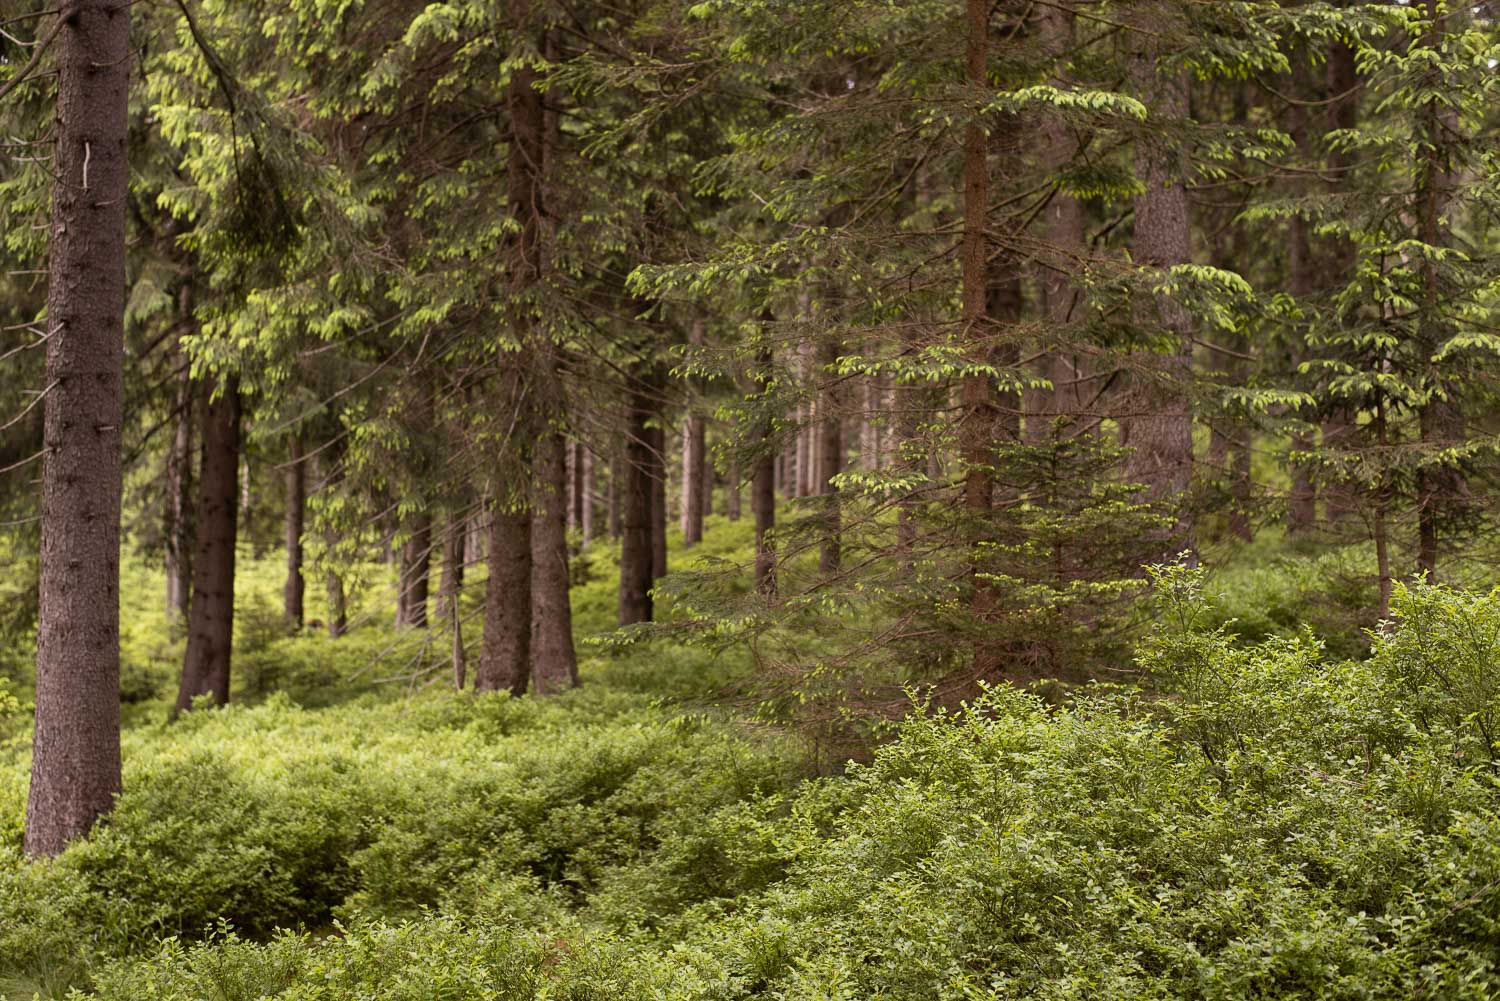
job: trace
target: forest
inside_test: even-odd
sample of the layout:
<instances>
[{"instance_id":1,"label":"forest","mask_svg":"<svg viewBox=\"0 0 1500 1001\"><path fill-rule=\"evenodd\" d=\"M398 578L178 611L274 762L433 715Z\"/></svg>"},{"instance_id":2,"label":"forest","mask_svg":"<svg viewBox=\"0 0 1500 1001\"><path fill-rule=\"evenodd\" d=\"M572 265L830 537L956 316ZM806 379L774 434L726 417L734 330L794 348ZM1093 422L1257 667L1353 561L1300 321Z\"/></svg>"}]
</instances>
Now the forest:
<instances>
[{"instance_id":1,"label":"forest","mask_svg":"<svg viewBox=\"0 0 1500 1001\"><path fill-rule=\"evenodd\" d=\"M3 0L0 35L0 1000L839 1001L1496 999L1500 987L1500 5L1481 0Z\"/></svg>"}]
</instances>

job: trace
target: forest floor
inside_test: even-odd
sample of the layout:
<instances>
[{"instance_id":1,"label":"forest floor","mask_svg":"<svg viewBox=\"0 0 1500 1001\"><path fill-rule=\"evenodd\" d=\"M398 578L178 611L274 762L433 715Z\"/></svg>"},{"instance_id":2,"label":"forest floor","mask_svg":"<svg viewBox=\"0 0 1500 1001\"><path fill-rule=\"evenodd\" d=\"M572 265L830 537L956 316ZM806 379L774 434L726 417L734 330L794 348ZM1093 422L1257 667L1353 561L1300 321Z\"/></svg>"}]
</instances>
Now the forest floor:
<instances>
[{"instance_id":1,"label":"forest floor","mask_svg":"<svg viewBox=\"0 0 1500 1001\"><path fill-rule=\"evenodd\" d=\"M1420 629L1371 646L1342 608L1359 606L1350 550L1298 555L1272 539L1243 554L1189 634L1146 636L1140 658L1176 687L1154 695L1098 692L1062 708L1004 689L964 713L918 712L870 763L830 771L807 744L723 696L753 668L747 653L662 644L605 649L590 642L613 626L615 565L605 546L583 561L574 600L583 687L548 700L454 694L442 630L393 632L388 566L351 567L351 634L333 641L317 628L289 638L280 622L280 554L242 553L233 707L165 722L182 643L164 621L161 574L134 560L124 572L125 793L106 824L51 864L25 864L19 854L27 765L25 713L0 718L0 998L64 998L73 989L113 999L848 999L1178 997L1494 997L1500 977L1500 788L1469 723L1500 705L1478 668L1458 709L1419 680L1439 662L1494 667L1500 601L1456 592L1420 593L1405 613ZM698 555L744 558L751 527L713 519ZM316 587L309 587L309 620L325 617ZM465 592L478 598L482 568L473 567ZM1234 618L1238 639L1214 630Z\"/></svg>"}]
</instances>

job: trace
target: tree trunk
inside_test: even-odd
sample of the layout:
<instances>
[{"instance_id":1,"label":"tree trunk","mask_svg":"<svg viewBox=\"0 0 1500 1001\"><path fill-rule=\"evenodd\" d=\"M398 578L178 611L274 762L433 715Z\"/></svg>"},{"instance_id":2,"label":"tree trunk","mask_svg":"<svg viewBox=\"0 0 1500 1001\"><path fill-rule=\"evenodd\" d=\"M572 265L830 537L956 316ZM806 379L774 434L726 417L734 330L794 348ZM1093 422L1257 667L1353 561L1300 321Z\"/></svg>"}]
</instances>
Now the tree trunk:
<instances>
[{"instance_id":1,"label":"tree trunk","mask_svg":"<svg viewBox=\"0 0 1500 1001\"><path fill-rule=\"evenodd\" d=\"M537 441L534 461L536 490L531 529L532 555L531 669L535 692L538 696L552 694L578 685L577 660L573 642L569 588L570 580L567 549L565 460L567 443L561 431L549 430Z\"/></svg>"},{"instance_id":2,"label":"tree trunk","mask_svg":"<svg viewBox=\"0 0 1500 1001\"><path fill-rule=\"evenodd\" d=\"M588 505L588 487L586 475L587 465L587 448L582 442L576 441L569 444L571 460L569 469L570 479L570 529L582 533Z\"/></svg>"},{"instance_id":3,"label":"tree trunk","mask_svg":"<svg viewBox=\"0 0 1500 1001\"><path fill-rule=\"evenodd\" d=\"M725 511L728 522L737 522L741 516L741 484L742 474L739 460L736 456L730 460L725 487ZM773 492L774 488L774 467L773 469Z\"/></svg>"},{"instance_id":4,"label":"tree trunk","mask_svg":"<svg viewBox=\"0 0 1500 1001\"><path fill-rule=\"evenodd\" d=\"M776 502L772 419L768 416L762 418L756 432L757 444L751 482L751 507L755 533L755 578L757 590L764 595L773 595L776 591L775 572L777 557L771 534L775 526L775 508ZM762 347L758 359L757 393L763 398L769 394L773 378L774 357L770 347Z\"/></svg>"},{"instance_id":5,"label":"tree trunk","mask_svg":"<svg viewBox=\"0 0 1500 1001\"><path fill-rule=\"evenodd\" d=\"M651 448L650 433L646 423L651 419L653 406L647 386L636 386L631 394L624 452L615 489L621 524L620 581L618 600L618 617L620 626L650 621L653 613L651 591L653 581Z\"/></svg>"},{"instance_id":6,"label":"tree trunk","mask_svg":"<svg viewBox=\"0 0 1500 1001\"><path fill-rule=\"evenodd\" d=\"M818 453L820 464L816 477L816 492L826 497L820 547L820 573L831 574L838 569L841 555L841 523L840 508L834 478L842 472L844 445L841 410L838 404L836 377L831 370L838 358L840 345L832 336L825 335L819 345L817 378L827 383L819 391Z\"/></svg>"},{"instance_id":7,"label":"tree trunk","mask_svg":"<svg viewBox=\"0 0 1500 1001\"><path fill-rule=\"evenodd\" d=\"M593 540L595 533L595 488L596 480L594 466L594 455L592 449L585 444L582 449L581 469L582 479L582 505L580 527L583 547L587 548Z\"/></svg>"},{"instance_id":8,"label":"tree trunk","mask_svg":"<svg viewBox=\"0 0 1500 1001\"><path fill-rule=\"evenodd\" d=\"M1191 377L1191 318L1181 305L1162 296L1142 308L1140 321L1170 334L1176 341L1170 353L1141 358L1133 394L1128 442L1134 451L1127 462L1126 475L1131 481L1145 484L1142 499L1169 507L1175 522L1159 539L1158 558L1166 562L1194 549L1192 511L1188 500L1192 482L1192 418L1186 390ZM1140 266L1162 269L1191 261L1187 196L1173 152L1152 137L1138 141L1135 166L1145 190L1136 199L1132 258ZM1160 17L1151 17L1142 27L1146 38L1133 66L1139 93L1144 97L1153 122L1172 123L1187 117L1186 78L1180 71L1163 78L1156 70L1161 34L1166 28Z\"/></svg>"},{"instance_id":9,"label":"tree trunk","mask_svg":"<svg viewBox=\"0 0 1500 1001\"><path fill-rule=\"evenodd\" d=\"M517 696L525 694L530 678L532 620L532 518L528 509L511 507L514 501L497 503L491 514L488 550L488 579L485 598L484 632L480 657L474 676L474 691L479 692L506 690Z\"/></svg>"},{"instance_id":10,"label":"tree trunk","mask_svg":"<svg viewBox=\"0 0 1500 1001\"><path fill-rule=\"evenodd\" d=\"M164 505L164 536L168 623L185 623L189 605L193 540L192 512L194 493L193 461L195 396L188 361L179 353L173 362L179 369L174 397L173 437L168 451Z\"/></svg>"},{"instance_id":11,"label":"tree trunk","mask_svg":"<svg viewBox=\"0 0 1500 1001\"><path fill-rule=\"evenodd\" d=\"M396 622L397 628L426 628L428 623L429 582L432 544L432 519L429 513L424 512L413 519L410 535L400 552L399 587Z\"/></svg>"},{"instance_id":12,"label":"tree trunk","mask_svg":"<svg viewBox=\"0 0 1500 1001\"><path fill-rule=\"evenodd\" d=\"M702 417L694 414L685 423L683 445L683 484L681 525L684 538L684 546L689 548L702 541L704 522L704 500L706 480L705 445L705 423Z\"/></svg>"},{"instance_id":13,"label":"tree trunk","mask_svg":"<svg viewBox=\"0 0 1500 1001\"><path fill-rule=\"evenodd\" d=\"M609 535L612 540L622 540L622 520L623 496L626 489L628 445L627 448L618 449L611 460L607 490L607 518Z\"/></svg>"},{"instance_id":14,"label":"tree trunk","mask_svg":"<svg viewBox=\"0 0 1500 1001\"><path fill-rule=\"evenodd\" d=\"M336 546L338 536L336 528L330 526L325 529L325 542L328 562L325 571L325 591L328 608L327 631L331 639L341 638L347 630L347 613L343 579L336 566ZM330 446L325 450L327 469L323 477L323 490L335 489L344 476L338 446Z\"/></svg>"},{"instance_id":15,"label":"tree trunk","mask_svg":"<svg viewBox=\"0 0 1500 1001\"><path fill-rule=\"evenodd\" d=\"M237 474L240 464L241 402L236 381L231 380L206 408L199 479L198 535L187 644L175 712L188 711L195 696L210 694L217 706L228 702L232 648L238 505Z\"/></svg>"},{"instance_id":16,"label":"tree trunk","mask_svg":"<svg viewBox=\"0 0 1500 1001\"><path fill-rule=\"evenodd\" d=\"M1419 408L1419 435L1430 460L1418 467L1416 484L1418 525L1417 570L1431 582L1436 580L1440 522L1457 509L1467 488L1461 470L1438 457L1464 442L1463 425L1459 404L1465 387L1465 380L1448 377L1440 365L1433 365L1422 375L1441 390ZM1452 144L1463 139L1456 111L1450 106L1424 105L1424 146L1418 164L1416 192L1419 239L1436 253L1448 249L1452 242L1446 214L1458 181L1451 159ZM1423 298L1418 326L1421 358L1433 358L1449 335L1441 308L1451 290L1445 287L1432 254L1426 254L1421 265ZM1430 51L1441 51L1448 30L1445 19L1447 5L1435 0L1423 0L1423 13L1430 23L1421 44Z\"/></svg>"},{"instance_id":17,"label":"tree trunk","mask_svg":"<svg viewBox=\"0 0 1500 1001\"><path fill-rule=\"evenodd\" d=\"M693 414L682 429L682 546L695 546L703 540L703 496L708 478L708 468L703 460L703 448L706 444L702 418Z\"/></svg>"},{"instance_id":18,"label":"tree trunk","mask_svg":"<svg viewBox=\"0 0 1500 1001\"><path fill-rule=\"evenodd\" d=\"M666 437L664 428L658 424L649 431L651 469L649 476L650 502L651 562L653 580L663 578L668 573L667 556L667 529L668 519L667 496Z\"/></svg>"},{"instance_id":19,"label":"tree trunk","mask_svg":"<svg viewBox=\"0 0 1500 1001\"><path fill-rule=\"evenodd\" d=\"M466 557L467 523L463 516L454 511L449 517L443 539L442 562L442 578L440 592L439 617L448 624L452 639L451 659L456 690L464 688L467 663L461 632L461 597Z\"/></svg>"},{"instance_id":20,"label":"tree trunk","mask_svg":"<svg viewBox=\"0 0 1500 1001\"><path fill-rule=\"evenodd\" d=\"M289 463L286 469L285 530L285 542L287 562L287 574L283 593L285 618L294 629L300 630L304 623L304 603L305 585L303 573L303 547L302 540L305 517L306 487L306 468L300 441L295 434L288 438Z\"/></svg>"},{"instance_id":21,"label":"tree trunk","mask_svg":"<svg viewBox=\"0 0 1500 1001\"><path fill-rule=\"evenodd\" d=\"M57 103L47 320L51 331L46 350L42 523L34 737L23 848L29 857L53 857L109 810L121 788L119 721L119 545L122 484L121 451L125 237L127 90L130 65L129 8L110 0L81 0L71 6L56 38Z\"/></svg>"}]
</instances>

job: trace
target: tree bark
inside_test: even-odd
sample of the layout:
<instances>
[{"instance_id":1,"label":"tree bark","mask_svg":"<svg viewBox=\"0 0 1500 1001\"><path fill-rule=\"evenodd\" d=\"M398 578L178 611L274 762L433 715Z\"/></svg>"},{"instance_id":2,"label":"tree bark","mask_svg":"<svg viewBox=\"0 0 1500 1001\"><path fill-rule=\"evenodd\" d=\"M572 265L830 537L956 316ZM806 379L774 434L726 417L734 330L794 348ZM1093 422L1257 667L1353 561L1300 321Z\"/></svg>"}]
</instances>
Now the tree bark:
<instances>
[{"instance_id":1,"label":"tree bark","mask_svg":"<svg viewBox=\"0 0 1500 1001\"><path fill-rule=\"evenodd\" d=\"M241 401L236 380L231 380L207 405L200 463L197 545L187 644L175 712L190 710L194 697L209 693L217 706L228 702L233 635L235 566L239 505L237 475L240 465Z\"/></svg>"},{"instance_id":2,"label":"tree bark","mask_svg":"<svg viewBox=\"0 0 1500 1001\"><path fill-rule=\"evenodd\" d=\"M595 533L595 490L596 480L594 464L594 455L592 449L585 444L582 448L581 470L582 480L581 492L582 502L580 525L583 547L587 548L593 540Z\"/></svg>"},{"instance_id":3,"label":"tree bark","mask_svg":"<svg viewBox=\"0 0 1500 1001\"><path fill-rule=\"evenodd\" d=\"M565 461L567 442L560 430L548 429L537 443L534 461L536 490L531 527L532 557L531 670L535 694L541 695L553 694L579 684L577 660L573 642L569 588L570 580L567 549Z\"/></svg>"},{"instance_id":4,"label":"tree bark","mask_svg":"<svg viewBox=\"0 0 1500 1001\"><path fill-rule=\"evenodd\" d=\"M752 469L750 502L755 534L755 586L761 594L769 596L776 593L776 570L777 555L771 535L775 527L775 452L772 439L773 427L771 417L767 415L761 418L756 429L756 453ZM758 355L757 394L763 398L769 393L773 378L774 358L771 347L762 347Z\"/></svg>"},{"instance_id":5,"label":"tree bark","mask_svg":"<svg viewBox=\"0 0 1500 1001\"><path fill-rule=\"evenodd\" d=\"M841 556L841 513L834 478L842 472L844 447L841 409L838 404L838 391L832 367L837 361L840 345L832 336L825 335L818 349L818 377L825 382L818 393L819 419L817 430L819 441L818 453L820 464L816 477L816 492L825 496L819 566L822 574L830 574L838 569Z\"/></svg>"},{"instance_id":6,"label":"tree bark","mask_svg":"<svg viewBox=\"0 0 1500 1001\"><path fill-rule=\"evenodd\" d=\"M702 541L704 522L704 498L707 472L704 453L706 444L705 423L702 417L694 414L685 422L683 445L683 482L681 526L684 538L684 546L689 548Z\"/></svg>"},{"instance_id":7,"label":"tree bark","mask_svg":"<svg viewBox=\"0 0 1500 1001\"><path fill-rule=\"evenodd\" d=\"M119 545L122 484L123 320L125 293L125 204L127 189L127 89L130 66L129 7L109 0L78 0L57 30L57 93L47 321L52 333L47 343L40 574L35 726L23 849L29 857L53 857L108 811L121 788L119 721Z\"/></svg>"},{"instance_id":8,"label":"tree bark","mask_svg":"<svg viewBox=\"0 0 1500 1001\"><path fill-rule=\"evenodd\" d=\"M440 590L439 616L449 627L452 639L451 658L455 687L458 691L464 688L467 663L461 629L461 596L466 563L467 519L456 511L450 514L443 539L442 560L442 578Z\"/></svg>"},{"instance_id":9,"label":"tree bark","mask_svg":"<svg viewBox=\"0 0 1500 1001\"><path fill-rule=\"evenodd\" d=\"M302 540L305 518L306 492L306 468L300 441L295 434L288 438L289 463L285 471L286 485L285 514L285 543L287 563L287 574L283 592L285 618L294 629L300 630L304 623L304 606L305 584L303 573L303 545Z\"/></svg>"},{"instance_id":10,"label":"tree bark","mask_svg":"<svg viewBox=\"0 0 1500 1001\"><path fill-rule=\"evenodd\" d=\"M647 425L653 413L649 387L642 385L632 388L624 453L615 487L621 522L620 584L618 598L618 619L621 626L652 620L653 613L651 591L653 581L651 455L650 432Z\"/></svg>"},{"instance_id":11,"label":"tree bark","mask_svg":"<svg viewBox=\"0 0 1500 1001\"><path fill-rule=\"evenodd\" d=\"M666 438L665 429L659 423L660 413L659 409L654 412L659 421L649 432L651 466L649 476L650 503L651 563L653 580L663 578L668 573L667 556L667 530L668 518L667 495Z\"/></svg>"},{"instance_id":12,"label":"tree bark","mask_svg":"<svg viewBox=\"0 0 1500 1001\"><path fill-rule=\"evenodd\" d=\"M429 513L424 512L413 518L410 536L400 550L399 583L396 623L397 628L426 628L428 623L428 608L432 537L432 519Z\"/></svg>"},{"instance_id":13,"label":"tree bark","mask_svg":"<svg viewBox=\"0 0 1500 1001\"><path fill-rule=\"evenodd\" d=\"M347 630L347 610L342 576L337 569L335 556L338 537L337 529L330 525L325 528L326 564L324 581L326 601L328 605L327 631L331 639L341 638ZM333 442L321 451L320 467L322 471L322 490L335 490L343 477L340 446Z\"/></svg>"},{"instance_id":14,"label":"tree bark","mask_svg":"<svg viewBox=\"0 0 1500 1001\"><path fill-rule=\"evenodd\" d=\"M168 451L164 506L164 537L167 611L169 623L185 623L189 606L193 541L192 515L194 492L193 459L195 431L195 398L188 361L179 351L174 362L179 369L174 397L173 437Z\"/></svg>"},{"instance_id":15,"label":"tree bark","mask_svg":"<svg viewBox=\"0 0 1500 1001\"><path fill-rule=\"evenodd\" d=\"M485 615L481 654L474 675L474 691L479 692L506 690L517 696L525 694L530 678L532 620L532 517L528 510L511 506L514 502L498 502L491 515L488 550L488 579L485 598Z\"/></svg>"},{"instance_id":16,"label":"tree bark","mask_svg":"<svg viewBox=\"0 0 1500 1001\"><path fill-rule=\"evenodd\" d=\"M1143 499L1170 507L1175 523L1161 535L1158 556L1165 562L1194 549L1193 520L1188 498L1192 483L1192 418L1186 390L1191 377L1191 317L1178 303L1159 296L1141 312L1141 320L1170 332L1176 343L1170 353L1142 358L1133 394L1128 443L1133 448L1125 473L1130 480L1144 484ZM1191 261L1188 204L1180 169L1171 150L1155 137L1145 137L1137 143L1136 167L1145 191L1135 199L1133 258L1141 266L1162 269ZM1178 122L1187 116L1186 79L1180 72L1166 78L1157 72L1161 33L1167 28L1162 17L1149 14L1142 27L1145 37L1133 67L1138 89L1148 107L1153 124Z\"/></svg>"},{"instance_id":17,"label":"tree bark","mask_svg":"<svg viewBox=\"0 0 1500 1001\"><path fill-rule=\"evenodd\" d=\"M741 516L741 484L742 474L739 460L736 456L730 460L725 485L725 511L728 522L737 522ZM773 467L773 492L775 471Z\"/></svg>"}]
</instances>

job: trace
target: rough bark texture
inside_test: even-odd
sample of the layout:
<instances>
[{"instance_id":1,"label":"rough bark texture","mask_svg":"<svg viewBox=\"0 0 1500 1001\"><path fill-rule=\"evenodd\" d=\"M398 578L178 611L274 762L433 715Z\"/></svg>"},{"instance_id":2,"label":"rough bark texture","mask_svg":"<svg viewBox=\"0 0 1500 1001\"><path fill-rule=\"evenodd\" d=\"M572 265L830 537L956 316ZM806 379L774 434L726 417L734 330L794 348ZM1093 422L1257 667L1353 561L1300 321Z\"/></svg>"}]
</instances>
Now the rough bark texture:
<instances>
[{"instance_id":1,"label":"rough bark texture","mask_svg":"<svg viewBox=\"0 0 1500 1001\"><path fill-rule=\"evenodd\" d=\"M567 444L562 432L553 430L545 433L537 443L534 463L536 488L531 532L532 558L531 668L535 694L540 695L552 694L578 685L577 659L574 647L569 588L570 580L567 549L565 459Z\"/></svg>"},{"instance_id":2,"label":"rough bark texture","mask_svg":"<svg viewBox=\"0 0 1500 1001\"><path fill-rule=\"evenodd\" d=\"M304 606L305 584L303 573L303 547L302 540L305 518L306 496L306 465L299 439L294 435L288 441L289 459L285 473L286 489L284 525L287 574L283 590L284 616L292 627L300 630L304 623Z\"/></svg>"},{"instance_id":3,"label":"rough bark texture","mask_svg":"<svg viewBox=\"0 0 1500 1001\"><path fill-rule=\"evenodd\" d=\"M475 692L507 690L516 695L525 694L530 678L530 652L532 628L532 565L531 516L529 511L498 506L491 514L488 550L488 580L485 598L484 632L480 658L475 670L474 687Z\"/></svg>"},{"instance_id":4,"label":"rough bark texture","mask_svg":"<svg viewBox=\"0 0 1500 1001\"><path fill-rule=\"evenodd\" d=\"M35 730L23 849L31 857L53 857L110 809L121 787L119 731L119 569L123 336L125 283L126 97L129 68L129 8L111 0L84 0L72 5L57 37L58 90L47 320L54 331L47 344L41 547Z\"/></svg>"},{"instance_id":5,"label":"rough bark texture","mask_svg":"<svg viewBox=\"0 0 1500 1001\"><path fill-rule=\"evenodd\" d=\"M1160 537L1159 558L1166 561L1194 548L1194 536L1188 497L1192 482L1192 417L1186 390L1191 376L1191 317L1177 302L1161 297L1143 304L1139 321L1167 331L1176 343L1171 352L1142 358L1132 396L1128 443L1133 450L1125 472L1130 480L1144 484L1143 499L1171 506L1176 520ZM1132 256L1138 265L1158 269L1190 261L1188 201L1174 152L1159 138L1150 134L1137 142L1136 170L1146 190L1136 198ZM1141 45L1133 68L1138 88L1156 125L1187 117L1186 80L1180 73L1164 77L1157 72L1159 37L1169 26L1156 6L1146 12Z\"/></svg>"},{"instance_id":6,"label":"rough bark texture","mask_svg":"<svg viewBox=\"0 0 1500 1001\"><path fill-rule=\"evenodd\" d=\"M646 426L652 415L652 403L647 386L637 386L631 394L624 452L616 487L621 527L620 585L618 599L618 617L620 626L651 620L653 611L650 591L653 584L651 478L652 463L649 430Z\"/></svg>"},{"instance_id":7,"label":"rough bark texture","mask_svg":"<svg viewBox=\"0 0 1500 1001\"><path fill-rule=\"evenodd\" d=\"M187 643L176 706L177 713L190 709L194 697L209 693L217 706L228 702L232 650L235 562L239 506L237 475L240 463L241 402L237 384L231 381L206 406L199 480L198 531Z\"/></svg>"}]
</instances>

